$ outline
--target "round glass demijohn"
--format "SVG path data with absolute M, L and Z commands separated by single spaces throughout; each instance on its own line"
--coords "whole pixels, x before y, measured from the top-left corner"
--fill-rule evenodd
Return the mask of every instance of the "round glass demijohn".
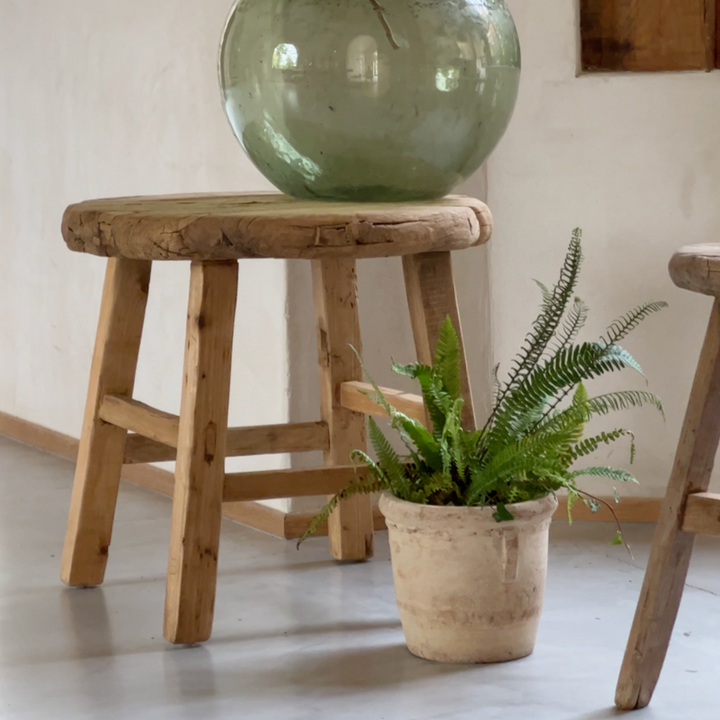
M 520 77 L 520 48 L 515 25 L 504 0 L 239 0 L 231 11 L 220 49 L 220 77 L 225 109 L 236 136 L 255 165 L 280 190 L 298 198 L 361 202 L 392 202 L 430 200 L 441 197 L 480 167 L 498 143 L 510 120 L 517 97 Z

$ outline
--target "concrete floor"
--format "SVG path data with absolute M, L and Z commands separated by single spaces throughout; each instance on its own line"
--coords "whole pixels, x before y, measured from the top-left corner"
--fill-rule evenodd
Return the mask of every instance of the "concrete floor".
M 536 653 L 528 659 L 499 666 L 447 667 L 415 659 L 405 649 L 394 602 L 386 537 L 379 535 L 377 558 L 368 564 L 339 566 L 328 560 L 324 539 L 310 541 L 298 552 L 293 545 L 228 522 L 224 525 L 215 631 L 212 641 L 199 648 L 172 648 L 160 637 L 170 509 L 169 500 L 124 485 L 122 490 L 107 580 L 101 590 L 67 590 L 58 581 L 58 567 L 73 470 L 70 463 L 0 438 L 0 719 L 209 720 L 224 718 L 410 720 L 468 719 L 599 720 L 616 716 L 612 708 L 614 687 L 646 562 L 650 528 L 627 527 L 636 555 L 632 562 L 622 548 L 609 546 L 613 528 L 598 524 L 554 525 L 546 605 Z M 634 716 L 645 720 L 716 719 L 720 702 L 720 542 L 700 540 L 669 657 L 652 707 Z

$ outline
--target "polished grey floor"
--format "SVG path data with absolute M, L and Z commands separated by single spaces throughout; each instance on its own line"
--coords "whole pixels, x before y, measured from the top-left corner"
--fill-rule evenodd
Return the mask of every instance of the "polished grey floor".
M 0 719 L 209 720 L 218 718 L 412 720 L 466 719 L 599 720 L 616 716 L 612 708 L 615 681 L 648 555 L 649 528 L 628 527 L 636 560 L 608 544 L 614 531 L 606 525 L 554 525 L 545 614 L 535 655 L 525 660 L 500 666 L 448 667 L 421 661 L 406 652 L 394 604 L 386 538 L 379 535 L 377 558 L 368 564 L 339 566 L 328 560 L 324 540 L 313 540 L 301 548 L 228 522 L 224 526 L 214 639 L 202 647 L 174 648 L 162 641 L 161 629 L 170 504 L 167 499 L 125 486 L 122 491 L 106 584 L 97 590 L 67 590 L 59 584 L 58 567 L 72 476 L 71 464 L 0 437 Z M 720 543 L 703 539 L 699 544 L 666 668 L 651 708 L 635 715 L 643 720 L 716 719 L 720 710 Z

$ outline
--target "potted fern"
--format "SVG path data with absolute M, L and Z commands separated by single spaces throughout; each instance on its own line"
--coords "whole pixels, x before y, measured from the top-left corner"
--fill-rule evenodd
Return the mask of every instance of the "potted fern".
M 395 410 L 373 381 L 373 400 L 385 409 L 408 452 L 399 456 L 372 418 L 368 430 L 377 460 L 358 450 L 352 457 L 367 466 L 367 472 L 332 499 L 315 519 L 307 535 L 326 519 L 340 500 L 361 493 L 383 492 L 379 504 L 388 524 L 397 602 L 409 651 L 426 659 L 448 662 L 479 663 L 508 661 L 526 656 L 533 652 L 542 606 L 546 573 L 549 525 L 557 506 L 556 491 L 567 491 L 568 518 L 578 498 L 596 509 L 601 501 L 582 490 L 577 481 L 584 476 L 604 477 L 614 482 L 637 482 L 629 471 L 603 466 L 575 467 L 600 446 L 629 437 L 631 463 L 634 455 L 634 435 L 624 428 L 586 436 L 586 425 L 593 417 L 647 405 L 663 410 L 659 397 L 647 391 L 629 390 L 590 396 L 584 383 L 603 374 L 628 368 L 643 372 L 634 358 L 618 344 L 646 317 L 666 306 L 663 302 L 647 302 L 614 321 L 601 339 L 591 342 L 574 342 L 588 315 L 588 307 L 574 295 L 582 262 L 581 234 L 578 229 L 573 235 L 557 284 L 551 290 L 541 284 L 542 306 L 505 382 L 497 382 L 492 413 L 480 430 L 461 426 L 460 351 L 457 335 L 449 319 L 443 325 L 433 366 L 393 364 L 396 372 L 419 381 L 431 429 Z M 625 542 L 618 522 L 617 543 Z

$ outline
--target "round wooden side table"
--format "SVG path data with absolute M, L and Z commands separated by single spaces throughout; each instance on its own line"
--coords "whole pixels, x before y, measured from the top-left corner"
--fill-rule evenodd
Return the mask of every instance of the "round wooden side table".
M 492 217 L 483 202 L 455 195 L 434 203 L 371 205 L 301 202 L 282 195 L 225 195 L 127 198 L 90 201 L 68 207 L 63 220 L 63 235 L 70 250 L 109 257 L 62 564 L 62 580 L 70 586 L 95 586 L 104 582 L 122 464 L 176 460 L 164 633 L 167 641 L 186 644 L 206 641 L 212 633 L 222 503 L 336 493 L 355 476 L 348 457 L 353 449 L 366 447 L 365 416 L 360 410 L 362 370 L 352 348 L 361 349 L 357 304 L 356 259 L 401 256 L 418 358 L 422 362 L 431 363 L 442 321 L 449 315 L 460 331 L 450 252 L 486 243 L 492 232 Z M 321 385 L 320 421 L 276 426 L 227 428 L 231 359 L 239 261 L 255 258 L 306 259 L 312 262 Z M 151 408 L 132 397 L 153 261 L 192 262 L 181 409 L 179 417 Z M 365 560 L 374 553 L 371 498 L 361 496 L 342 503 L 331 519 L 329 531 L 332 555 L 339 560 Z M 224 464 L 228 456 L 324 450 L 324 468 L 226 474 Z M 463 363 L 464 424 L 473 426 L 474 417 L 467 371 Z

